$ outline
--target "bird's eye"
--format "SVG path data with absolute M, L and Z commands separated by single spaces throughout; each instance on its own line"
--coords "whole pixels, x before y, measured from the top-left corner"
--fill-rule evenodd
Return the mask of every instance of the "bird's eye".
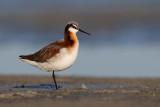
M 77 26 L 73 24 L 72 27 L 76 29 L 79 28 Z

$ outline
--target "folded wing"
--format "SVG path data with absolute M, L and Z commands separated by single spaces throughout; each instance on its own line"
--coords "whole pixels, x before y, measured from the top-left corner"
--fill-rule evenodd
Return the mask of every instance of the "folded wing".
M 52 44 L 49 45 L 43 48 L 37 52 L 33 54 L 27 55 L 21 55 L 19 56 L 21 60 L 22 59 L 26 59 L 31 61 L 42 62 L 40 63 L 45 62 L 46 62 L 48 58 L 49 59 L 50 58 L 59 52 L 61 48 L 64 48 L 62 46 L 56 45 L 52 43 Z

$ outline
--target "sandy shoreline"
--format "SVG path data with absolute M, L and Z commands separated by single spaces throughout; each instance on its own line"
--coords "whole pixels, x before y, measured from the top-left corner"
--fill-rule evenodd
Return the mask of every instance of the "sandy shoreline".
M 4 76 L 0 75 L 0 107 L 8 107 L 12 106 L 13 107 L 22 106 L 26 107 L 31 106 L 29 107 L 44 106 L 62 106 L 69 107 L 74 106 L 72 107 L 90 106 L 94 107 L 98 106 L 121 107 L 156 107 L 160 106 L 160 79 L 156 79 L 138 78 L 134 79 L 126 78 L 105 78 L 83 77 L 57 77 L 57 81 L 60 88 L 59 90 L 55 90 L 55 88 L 53 85 L 54 82 L 50 76 Z

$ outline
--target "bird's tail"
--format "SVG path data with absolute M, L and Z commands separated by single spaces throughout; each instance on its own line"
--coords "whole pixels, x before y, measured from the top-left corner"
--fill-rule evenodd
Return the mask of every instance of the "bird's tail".
M 32 55 L 20 55 L 19 58 L 22 59 L 30 59 Z

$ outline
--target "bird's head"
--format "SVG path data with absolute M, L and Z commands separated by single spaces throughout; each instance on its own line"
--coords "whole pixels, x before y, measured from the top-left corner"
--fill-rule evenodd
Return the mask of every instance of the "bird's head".
M 89 35 L 92 35 L 80 29 L 77 22 L 73 21 L 70 22 L 68 22 L 65 28 L 65 32 L 71 31 L 69 32 L 77 33 L 79 31 L 85 33 Z

